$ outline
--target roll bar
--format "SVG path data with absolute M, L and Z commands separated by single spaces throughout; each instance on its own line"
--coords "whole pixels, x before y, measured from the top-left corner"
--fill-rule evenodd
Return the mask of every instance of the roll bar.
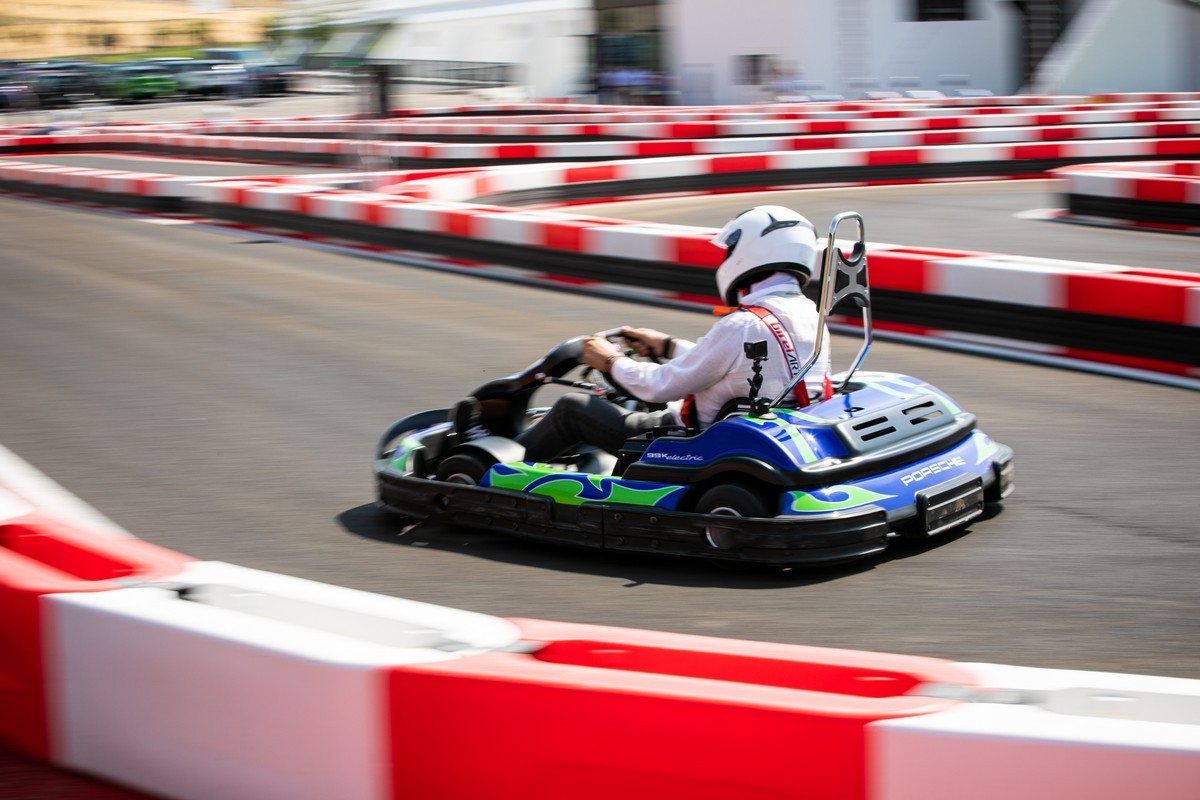
M 833 309 L 845 299 L 852 299 L 862 311 L 864 341 L 852 365 L 835 391 L 845 388 L 866 356 L 872 341 L 872 322 L 866 251 L 865 228 L 862 216 L 857 212 L 842 212 L 831 220 L 824 256 L 819 294 L 817 303 L 819 318 L 813 352 L 778 398 L 770 403 L 771 408 L 777 407 L 786 399 L 791 397 L 794 389 L 811 369 L 819 357 L 824 342 L 827 318 Z M 836 235 L 838 227 L 847 220 L 855 220 L 857 231 L 856 240 L 849 256 L 845 255 L 837 243 Z

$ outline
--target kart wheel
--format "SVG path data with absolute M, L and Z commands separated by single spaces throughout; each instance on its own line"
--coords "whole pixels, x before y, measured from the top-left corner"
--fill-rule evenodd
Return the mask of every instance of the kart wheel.
M 491 458 L 481 453 L 468 452 L 452 455 L 445 459 L 437 468 L 436 476 L 439 481 L 477 486 L 494 462 Z
M 773 516 L 770 506 L 763 493 L 744 485 L 732 483 L 715 486 L 706 491 L 695 506 L 698 513 L 716 516 L 749 517 L 766 517 Z M 706 526 L 706 538 L 710 546 L 719 550 L 731 549 L 734 544 L 729 531 L 718 525 Z
M 728 483 L 715 486 L 705 492 L 697 503 L 696 510 L 700 513 L 725 516 L 764 517 L 773 516 L 766 499 L 761 492 L 741 484 Z

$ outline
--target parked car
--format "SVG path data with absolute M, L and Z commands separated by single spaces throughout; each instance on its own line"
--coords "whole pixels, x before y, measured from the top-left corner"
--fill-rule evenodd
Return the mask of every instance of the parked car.
M 183 59 L 161 64 L 174 75 L 181 93 L 192 96 L 210 96 L 242 93 L 250 79 L 246 70 L 242 64 L 232 61 L 200 59 Z
M 139 63 L 114 67 L 108 75 L 105 92 L 107 96 L 117 101 L 132 102 L 164 99 L 179 93 L 179 83 L 168 69 L 160 64 Z
M 95 95 L 97 87 L 90 74 L 72 66 L 48 62 L 23 67 L 15 75 L 19 82 L 26 85 L 38 107 L 46 108 L 63 107 Z
M 290 90 L 290 77 L 295 67 L 272 60 L 265 51 L 254 48 L 210 48 L 202 51 L 207 58 L 237 62 L 243 66 L 249 79 L 249 93 L 258 96 L 285 94 Z
M 15 70 L 2 70 L 0 74 L 0 110 L 22 109 L 30 106 L 33 98 L 31 90 L 27 82 Z

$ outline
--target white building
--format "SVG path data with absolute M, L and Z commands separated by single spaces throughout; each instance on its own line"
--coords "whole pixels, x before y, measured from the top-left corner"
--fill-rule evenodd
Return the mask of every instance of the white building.
M 781 94 L 856 98 L 873 93 L 915 91 L 1069 94 L 1151 91 L 1200 91 L 1200 0 L 744 0 L 738 4 L 728 0 L 290 0 L 289 15 L 296 26 L 333 23 L 339 32 L 321 48 L 326 54 L 348 53 L 360 59 L 416 62 L 489 62 L 515 65 L 507 71 L 531 99 L 584 95 L 600 70 L 628 66 L 660 71 L 670 77 L 676 103 L 725 104 L 767 101 Z
M 309 53 L 331 64 L 367 61 L 404 62 L 412 73 L 435 74 L 438 80 L 452 81 L 454 75 L 497 74 L 485 65 L 513 65 L 503 73 L 529 98 L 561 98 L 579 90 L 579 82 L 587 79 L 588 35 L 593 29 L 593 0 L 291 0 L 288 9 L 289 26 L 300 35 L 320 30 L 330 36 Z M 422 61 L 438 69 L 422 70 Z
M 670 68 L 678 75 L 685 101 L 733 103 L 758 100 L 770 94 L 771 65 L 799 78 L 805 93 L 856 97 L 868 92 L 923 90 L 953 91 L 984 90 L 997 94 L 1014 94 L 1025 90 L 1048 94 L 1081 94 L 1115 91 L 1200 91 L 1200 7 L 1195 0 L 1028 0 L 1022 5 L 1007 0 L 748 0 L 735 8 L 725 0 L 664 0 L 661 8 Z

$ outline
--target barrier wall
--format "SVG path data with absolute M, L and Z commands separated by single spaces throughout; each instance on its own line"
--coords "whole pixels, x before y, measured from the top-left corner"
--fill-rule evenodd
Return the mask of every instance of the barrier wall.
M 391 698 L 387 674 L 401 666 L 457 659 L 513 643 L 517 635 L 515 626 L 495 618 L 217 563 L 194 563 L 177 575 L 173 587 L 146 587 L 92 594 L 58 594 L 47 598 L 48 624 L 56 657 L 49 674 L 54 699 L 54 762 L 156 795 L 187 800 L 286 798 L 368 800 L 401 797 L 388 768 L 394 746 L 388 725 L 421 732 L 425 722 Z
M 45 759 L 52 753 L 48 720 L 47 674 L 57 662 L 57 654 L 47 636 L 46 597 L 62 592 L 91 593 L 115 590 L 124 582 L 165 579 L 176 574 L 189 559 L 133 538 L 118 538 L 30 510 L 22 514 L 19 501 L 8 501 L 5 510 L 18 512 L 0 520 L 0 707 L 0 738 L 25 754 Z M 0 495 L 12 496 L 0 486 Z
M 6 634 L 19 619 L 25 635 L 5 642 L 5 654 L 34 664 L 25 682 L 43 687 L 45 714 L 6 715 L 0 742 L 65 767 L 163 798 L 451 798 L 516 796 L 745 798 L 798 797 L 879 800 L 1088 796 L 1104 800 L 1143 795 L 1169 800 L 1190 799 L 1200 778 L 1200 681 L 1026 668 L 523 619 L 506 620 L 213 562 L 196 562 L 111 533 L 90 537 L 2 490 L 7 549 L 79 577 L 35 588 L 38 610 L 5 605 Z M 0 569 L 0 592 L 9 597 L 29 585 L 20 572 Z M 32 736 L 46 743 L 40 752 L 27 746 Z
M 429 253 L 488 264 L 499 262 L 585 284 L 627 286 L 682 303 L 709 303 L 718 253 L 708 242 L 714 232 L 685 226 L 636 223 L 580 215 L 428 198 L 492 197 L 502 200 L 678 187 L 764 182 L 793 176 L 922 174 L 927 168 L 1024 171 L 1067 160 L 1195 149 L 1198 138 L 843 150 L 651 159 L 583 165 L 521 165 L 498 168 L 331 174 L 308 186 L 306 177 L 207 180 L 8 162 L 0 166 L 0 187 L 30 189 L 62 197 L 137 205 L 163 211 L 188 211 L 252 226 L 304 231 L 306 235 L 361 242 L 374 248 Z M 1016 352 L 1040 349 L 1074 361 L 1115 366 L 1135 375 L 1163 375 L 1190 380 L 1198 375 L 1197 280 L 1189 273 L 877 245 L 871 247 L 877 321 L 928 337 L 984 336 Z M 269 146 L 307 149 L 310 142 L 280 139 Z M 383 184 L 388 191 L 374 193 L 337 187 Z M 50 146 L 55 137 L 38 137 L 39 146 Z M 200 143 L 208 137 L 175 137 Z
M 990 664 L 962 664 L 987 690 L 965 693 L 950 687 L 928 687 L 926 693 L 965 700 L 957 706 L 926 716 L 882 721 L 868 727 L 871 795 L 878 800 L 955 800 L 966 797 L 981 800 L 1007 800 L 1017 797 L 1085 797 L 1091 800 L 1118 800 L 1142 796 L 1165 800 L 1185 800 L 1196 796 L 1200 747 L 1200 681 L 1105 673 L 1025 668 Z
M 201 563 L 133 539 L 116 538 L 49 515 L 25 498 L 0 489 L 0 743 L 44 760 L 168 798 L 362 798 L 515 796 L 744 798 L 786 796 L 891 800 L 979 797 L 1191 798 L 1200 782 L 1200 681 L 1040 670 L 529 620 L 503 620 L 213 562 Z M 465 243 L 481 255 L 562 254 L 561 266 L 600 277 L 687 288 L 709 284 L 714 261 L 710 231 L 288 183 L 285 179 L 213 181 L 34 165 L 9 165 L 0 170 L 0 184 L 192 203 L 219 215 L 381 239 L 408 247 Z M 941 298 L 975 316 L 983 309 L 1027 309 L 1031 319 L 1060 313 L 1063 326 L 1134 327 L 1193 355 L 1200 300 L 1194 276 L 1162 271 L 873 244 L 872 280 L 882 298 Z M 775 153 L 714 160 L 678 159 L 513 172 L 409 174 L 408 185 L 470 195 L 544 190 L 555 175 L 581 184 L 780 171 Z M 971 163 L 998 163 L 1017 151 L 976 144 L 973 152 L 900 149 L 796 155 L 828 168 L 901 166 L 966 158 Z M 1193 138 L 1155 141 L 1020 145 L 1029 167 L 1083 153 L 1148 156 L 1154 148 L 1195 149 Z
M 1068 213 L 1083 218 L 1104 218 L 1124 221 L 1146 227 L 1173 228 L 1191 232 L 1200 231 L 1200 161 L 1170 161 L 1082 165 L 1058 169 L 1053 172 L 1062 182 L 1060 192 L 1065 199 Z

